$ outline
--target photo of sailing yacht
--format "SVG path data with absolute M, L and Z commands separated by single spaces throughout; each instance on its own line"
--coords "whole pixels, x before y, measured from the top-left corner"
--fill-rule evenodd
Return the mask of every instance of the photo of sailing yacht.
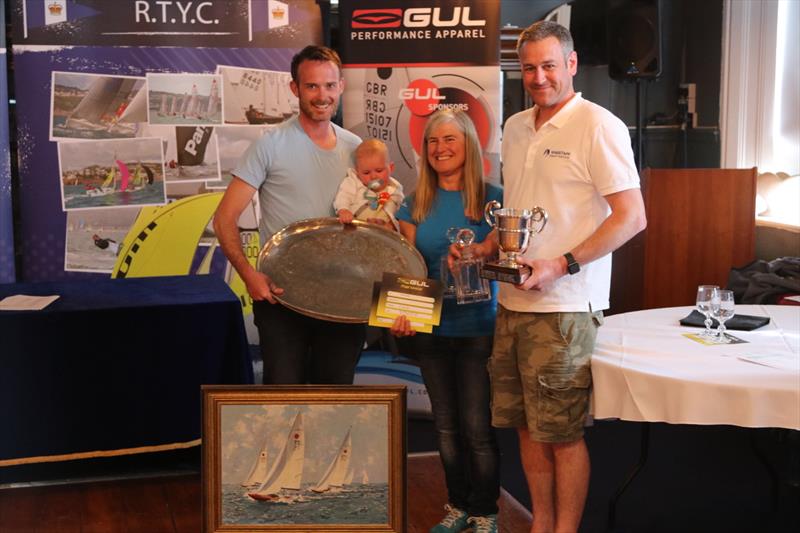
M 223 105 L 226 125 L 260 125 L 280 123 L 299 112 L 299 101 L 290 88 L 291 74 L 287 72 L 245 68 L 219 65 L 216 70 L 221 76 L 224 89 Z
M 59 169 L 62 198 L 63 210 L 159 205 L 166 203 L 164 180 L 164 168 L 161 138 L 138 138 L 121 140 L 104 140 L 58 143 Z
M 249 526 L 257 530 L 303 525 L 313 529 L 323 526 L 343 525 L 372 527 L 396 524 L 404 509 L 404 469 L 403 430 L 405 401 L 402 387 L 392 386 L 368 387 L 321 387 L 291 388 L 237 387 L 230 392 L 216 392 L 225 386 L 204 386 L 204 401 L 206 416 L 204 443 L 213 442 L 204 449 L 204 472 L 214 479 L 203 482 L 214 494 L 206 493 L 206 507 L 211 509 L 214 521 L 221 526 Z M 319 389 L 328 391 L 327 401 Z M 217 413 L 211 422 L 207 413 Z M 209 431 L 215 436 L 207 442 Z M 383 401 L 375 400 L 381 393 Z
M 156 73 L 147 73 L 147 100 L 148 122 L 152 124 L 168 124 L 184 126 L 196 125 L 202 126 L 223 124 L 223 112 L 221 104 L 221 77 L 213 74 L 182 73 L 178 74 Z
M 145 78 L 137 77 L 54 71 L 51 78 L 50 140 L 69 139 L 98 139 L 131 138 L 136 136 L 139 125 L 146 120 L 145 105 Z

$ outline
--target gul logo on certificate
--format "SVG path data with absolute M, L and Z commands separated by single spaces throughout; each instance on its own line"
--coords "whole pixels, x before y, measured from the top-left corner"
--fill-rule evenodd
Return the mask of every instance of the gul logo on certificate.
M 391 273 L 384 273 L 379 293 L 377 305 L 375 311 L 376 316 L 393 319 L 398 316 L 403 315 L 407 316 L 416 330 L 418 326 L 426 325 L 431 326 L 439 324 L 441 314 L 442 298 L 442 287 L 440 282 L 435 280 L 409 277 Z

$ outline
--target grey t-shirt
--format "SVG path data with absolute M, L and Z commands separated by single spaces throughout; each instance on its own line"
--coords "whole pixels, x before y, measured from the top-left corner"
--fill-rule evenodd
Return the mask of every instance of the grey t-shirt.
M 334 216 L 332 204 L 339 185 L 352 165 L 352 153 L 362 140 L 358 136 L 333 124 L 337 140 L 336 146 L 330 150 L 321 149 L 307 136 L 296 116 L 283 123 L 266 131 L 262 137 L 251 144 L 234 170 L 233 174 L 259 190 L 261 217 L 259 231 L 262 245 L 275 233 L 287 225 L 302 219 Z

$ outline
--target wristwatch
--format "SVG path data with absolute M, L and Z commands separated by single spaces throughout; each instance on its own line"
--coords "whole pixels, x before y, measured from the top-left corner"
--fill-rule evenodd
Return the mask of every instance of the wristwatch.
M 570 275 L 577 274 L 580 270 L 580 266 L 571 253 L 568 252 L 564 254 L 567 262 L 567 270 Z

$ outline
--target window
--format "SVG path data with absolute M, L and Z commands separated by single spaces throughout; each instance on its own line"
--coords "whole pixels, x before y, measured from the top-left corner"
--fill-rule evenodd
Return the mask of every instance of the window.
M 773 177 L 760 181 L 759 211 L 784 224 L 800 227 L 800 206 L 796 200 L 800 186 L 800 77 L 800 34 L 789 25 L 800 18 L 800 2 L 792 0 L 725 0 L 724 9 L 722 86 L 720 123 L 722 146 L 722 168 L 740 168 L 757 167 L 760 173 L 773 173 Z

